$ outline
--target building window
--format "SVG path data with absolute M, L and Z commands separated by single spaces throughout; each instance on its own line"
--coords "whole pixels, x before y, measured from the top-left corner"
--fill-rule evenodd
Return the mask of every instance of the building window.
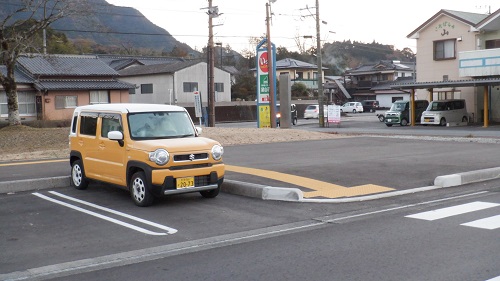
M 193 92 L 198 91 L 198 83 L 196 82 L 184 82 L 183 85 L 183 92 Z
M 55 99 L 55 107 L 56 109 L 75 108 L 77 105 L 77 96 L 56 96 Z
M 32 116 L 36 114 L 36 108 L 35 103 L 36 98 L 34 92 L 26 92 L 18 91 L 18 108 L 20 116 Z M 0 115 L 8 115 L 8 104 L 6 92 L 2 91 L 0 93 Z
M 141 94 L 152 94 L 153 92 L 153 84 L 141 84 Z
M 102 104 L 109 103 L 109 96 L 108 91 L 104 90 L 100 90 L 96 91 L 90 91 L 90 104 Z
M 136 94 L 136 89 L 134 88 L 129 88 L 129 93 L 130 95 L 135 94 Z
M 435 41 L 434 44 L 434 60 L 438 60 L 455 59 L 455 39 L 450 39 L 452 40 Z
M 485 43 L 485 49 L 489 49 L 500 48 L 500 39 L 496 39 L 494 40 L 486 40 Z
M 215 83 L 215 91 L 218 92 L 224 92 L 224 84 L 222 83 Z

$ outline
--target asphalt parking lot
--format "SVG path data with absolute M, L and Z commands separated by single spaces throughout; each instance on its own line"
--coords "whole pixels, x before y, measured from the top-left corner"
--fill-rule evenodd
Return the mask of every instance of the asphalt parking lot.
M 376 113 L 362 113 L 345 117 L 339 126 L 319 127 L 318 120 L 300 120 L 294 128 L 304 130 L 347 134 L 348 137 L 328 140 L 306 141 L 233 146 L 226 147 L 224 158 L 227 172 L 223 188 L 225 192 L 266 199 L 293 201 L 327 201 L 336 202 L 371 199 L 462 184 L 483 180 L 493 179 L 497 177 L 498 156 L 495 152 L 499 146 L 500 127 L 492 126 L 485 128 L 478 126 L 448 127 L 399 126 L 387 127 L 376 118 Z M 27 190 L 32 183 L 38 188 L 50 188 L 55 186 L 68 185 L 69 165 L 64 159 L 49 164 L 45 162 L 29 165 L 30 169 L 20 166 L 3 166 L 0 170 L 1 181 L 0 188 L 7 192 L 16 191 L 19 185 L 16 181 L 25 180 L 23 185 Z M 227 126 L 254 127 L 255 123 L 240 123 L 218 124 L 216 126 Z M 31 179 L 38 178 L 34 183 Z

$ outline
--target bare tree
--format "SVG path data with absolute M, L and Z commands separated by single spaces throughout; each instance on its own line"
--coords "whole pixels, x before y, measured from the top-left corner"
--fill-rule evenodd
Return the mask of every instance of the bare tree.
M 7 14 L 4 18 L 0 18 L 0 54 L 1 64 L 5 66 L 5 73 L 0 70 L 0 82 L 7 96 L 8 108 L 8 117 L 9 125 L 21 125 L 21 121 L 18 108 L 18 102 L 17 87 L 14 74 L 17 60 L 22 53 L 36 49 L 32 43 L 36 34 L 46 28 L 52 23 L 64 17 L 70 16 L 79 11 L 83 11 L 82 6 L 86 0 L 22 0 L 15 3 L 15 8 L 12 12 Z

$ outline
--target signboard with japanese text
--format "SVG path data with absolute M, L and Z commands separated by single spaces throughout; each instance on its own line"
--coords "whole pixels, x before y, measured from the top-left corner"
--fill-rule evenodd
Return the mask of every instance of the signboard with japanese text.
M 201 93 L 197 91 L 196 91 L 192 94 L 194 94 L 194 103 L 195 113 L 195 117 L 201 118 L 202 116 L 202 108 Z
M 276 78 L 271 81 L 269 79 L 269 71 L 272 71 L 274 78 L 276 73 L 275 56 L 276 51 L 274 44 L 271 43 L 272 55 L 268 55 L 267 47 L 262 47 L 268 41 L 264 38 L 258 45 L 256 49 L 256 57 L 257 93 L 256 97 L 257 105 L 257 128 L 266 128 L 271 127 L 270 104 L 270 83 L 273 83 L 274 89 L 276 89 Z M 268 65 L 269 59 L 272 59 L 272 63 L 273 69 L 269 69 Z M 274 93 L 274 101 L 276 101 L 276 90 Z
M 338 105 L 328 105 L 327 110 L 327 119 L 328 123 L 340 124 L 341 118 L 341 113 L 340 106 Z

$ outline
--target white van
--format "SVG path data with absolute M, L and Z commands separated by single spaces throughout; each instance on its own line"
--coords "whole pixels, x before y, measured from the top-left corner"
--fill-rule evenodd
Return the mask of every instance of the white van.
M 421 119 L 421 124 L 426 125 L 436 125 L 445 126 L 450 123 L 468 122 L 468 113 L 467 113 L 465 100 L 461 99 L 454 99 L 450 100 L 444 100 L 432 101 L 427 108 L 422 114 Z

